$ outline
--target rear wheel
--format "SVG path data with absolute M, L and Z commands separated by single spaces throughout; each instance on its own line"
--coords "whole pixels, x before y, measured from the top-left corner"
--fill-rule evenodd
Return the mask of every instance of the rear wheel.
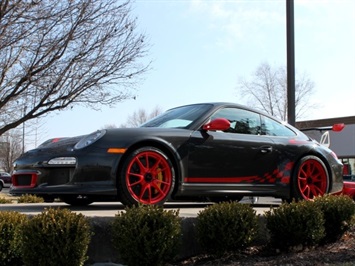
M 2 191 L 3 187 L 3 185 L 0 181 L 0 191 Z
M 323 195 L 328 192 L 329 186 L 329 174 L 327 169 L 325 165 L 322 160 L 315 156 L 310 155 L 302 158 L 298 163 L 295 168 L 293 179 L 293 197 L 297 200 L 306 200 L 313 199 L 314 197 Z
M 147 204 L 162 205 L 170 196 L 174 186 L 175 178 L 174 169 L 168 157 L 160 150 L 154 147 L 143 147 L 134 151 L 126 158 L 120 175 L 118 178 L 118 186 L 119 196 L 124 205 Z

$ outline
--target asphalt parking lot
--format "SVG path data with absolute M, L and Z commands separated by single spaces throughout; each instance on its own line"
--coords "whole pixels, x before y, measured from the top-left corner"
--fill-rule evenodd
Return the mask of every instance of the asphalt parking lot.
M 65 207 L 77 213 L 81 213 L 86 216 L 91 217 L 113 217 L 120 211 L 124 211 L 124 206 L 118 202 L 99 202 L 93 203 L 87 206 L 71 206 L 61 202 L 55 202 L 51 203 L 38 203 L 34 204 L 32 203 L 10 204 L 0 204 L 0 210 L 6 210 L 17 211 L 25 214 L 34 215 L 39 213 L 48 208 Z M 199 211 L 203 210 L 207 206 L 213 204 L 209 202 L 167 202 L 163 207 L 169 210 L 179 210 L 179 215 L 182 217 L 196 217 Z M 262 214 L 272 207 L 276 207 L 281 204 L 281 200 L 270 197 L 259 197 L 256 203 L 253 204 L 249 197 L 246 197 L 240 202 L 244 204 L 251 204 L 258 214 Z M 9 189 L 3 189 L 1 193 L 7 194 Z

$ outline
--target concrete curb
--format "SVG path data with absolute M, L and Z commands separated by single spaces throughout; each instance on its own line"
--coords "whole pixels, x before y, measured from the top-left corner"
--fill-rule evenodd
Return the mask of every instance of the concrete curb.
M 88 217 L 90 223 L 94 234 L 92 237 L 88 250 L 88 254 L 89 259 L 87 260 L 85 265 L 105 266 L 112 265 L 119 265 L 123 262 L 119 260 L 119 255 L 112 245 L 111 241 L 112 237 L 111 231 L 111 227 L 114 217 Z M 195 237 L 195 224 L 196 218 L 191 217 L 187 218 L 182 218 L 182 245 L 177 259 L 185 259 L 202 253 L 202 250 Z M 265 220 L 263 216 L 259 216 L 260 228 L 261 229 L 259 234 L 255 241 L 258 244 L 263 244 L 267 242 L 268 238 L 265 228 Z

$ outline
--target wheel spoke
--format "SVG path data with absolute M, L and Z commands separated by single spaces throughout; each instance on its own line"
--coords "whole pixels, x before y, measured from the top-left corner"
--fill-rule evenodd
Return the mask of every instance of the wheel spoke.
M 143 156 L 145 156 L 146 167 L 146 171 L 149 171 L 149 163 L 150 153 L 146 152 Z
M 308 197 L 310 193 L 310 187 L 307 185 L 305 185 L 301 191 L 303 195 L 307 196 Z
M 161 162 L 161 159 L 157 159 L 159 160 L 156 160 L 155 164 L 151 167 L 150 168 L 149 170 L 152 172 L 155 172 L 157 168 L 158 170 L 159 168 L 159 166 Z
M 307 167 L 304 167 L 300 169 L 299 176 L 300 179 L 306 179 L 307 175 L 307 169 L 304 169 Z
M 311 177 L 313 181 L 321 181 L 322 178 L 322 174 L 317 171 L 315 171 L 311 176 Z
M 139 157 L 137 157 L 139 156 L 135 157 L 135 161 L 137 164 L 139 168 L 141 173 L 143 173 L 147 172 L 147 167 L 143 165 L 143 164 Z
M 307 176 L 312 176 L 312 175 L 314 171 L 314 164 L 310 162 L 308 162 L 306 166 L 307 166 Z
M 140 191 L 140 195 L 139 193 L 138 198 L 141 200 L 145 200 L 146 202 L 145 197 L 146 199 L 145 195 L 147 191 L 148 195 L 148 202 L 152 201 L 151 200 L 151 193 L 150 184 L 145 183 L 142 187 Z
M 320 195 L 323 195 L 324 193 L 321 189 L 320 187 L 313 185 L 312 187 L 311 185 L 312 193 L 314 196 Z
M 164 195 L 164 191 L 161 189 L 161 184 L 157 184 L 157 182 L 153 182 L 152 185 L 159 195 Z M 156 180 L 154 181 L 158 181 L 160 180 Z
M 132 187 L 137 185 L 143 183 L 144 180 L 142 176 L 141 175 L 137 175 L 139 178 L 140 176 L 140 179 L 134 182 L 128 184 L 128 186 Z
M 161 179 L 156 179 L 155 182 L 155 184 L 160 185 L 158 186 L 164 185 L 168 185 L 171 183 L 169 181 L 159 180 Z
M 145 176 L 140 173 L 130 172 L 128 173 L 130 176 L 134 176 L 139 178 L 141 179 L 145 178 L 143 177 Z

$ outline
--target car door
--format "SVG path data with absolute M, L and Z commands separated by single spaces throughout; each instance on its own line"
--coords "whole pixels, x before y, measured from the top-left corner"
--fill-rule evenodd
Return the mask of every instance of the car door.
M 184 182 L 203 183 L 272 183 L 276 181 L 271 177 L 273 172 L 277 167 L 277 153 L 274 149 L 274 144 L 270 136 L 260 135 L 261 123 L 260 114 L 239 108 L 222 108 L 212 115 L 211 120 L 215 118 L 225 118 L 229 120 L 231 124 L 230 128 L 224 131 L 196 131 L 192 134 L 189 149 L 188 176 Z

